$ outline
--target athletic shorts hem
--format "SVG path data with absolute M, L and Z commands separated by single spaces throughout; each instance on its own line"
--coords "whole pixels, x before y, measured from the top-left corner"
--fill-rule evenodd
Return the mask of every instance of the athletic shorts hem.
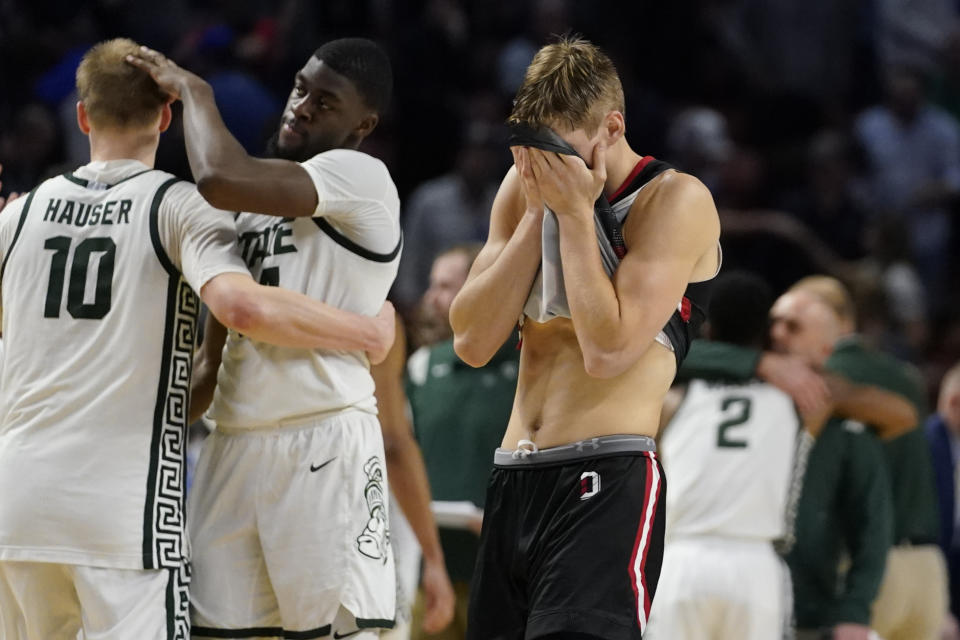
M 202 638 L 246 638 L 271 637 L 282 638 L 284 633 L 282 628 L 278 627 L 254 627 L 234 629 L 217 628 L 200 626 L 193 625 L 190 636 Z
M 607 640 L 634 640 L 640 637 L 638 627 L 634 624 L 625 624 L 608 616 L 593 610 L 584 609 L 580 610 L 563 609 L 536 613 L 532 613 L 529 618 L 524 640 L 532 640 L 551 634 L 562 632 L 576 632 L 590 635 Z

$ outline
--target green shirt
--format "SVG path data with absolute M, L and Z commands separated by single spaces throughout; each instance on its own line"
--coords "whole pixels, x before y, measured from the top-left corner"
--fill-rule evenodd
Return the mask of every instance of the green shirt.
M 501 442 L 510 416 L 516 389 L 520 353 L 516 346 L 516 337 L 511 337 L 484 367 L 474 368 L 461 361 L 454 352 L 452 340 L 441 342 L 411 356 L 408 371 L 407 393 L 413 417 L 414 429 L 421 448 L 434 500 L 457 501 L 468 500 L 480 507 L 484 506 L 487 481 L 493 466 L 493 453 Z M 440 535 L 448 570 L 452 579 L 469 581 L 472 576 L 479 540 L 473 532 L 440 527 Z
M 801 629 L 829 627 L 842 622 L 869 624 L 871 604 L 876 596 L 883 575 L 893 519 L 889 481 L 881 447 L 874 435 L 857 422 L 834 420 L 828 422 L 810 452 L 796 519 L 796 543 L 787 558 L 793 581 L 796 624 Z M 838 571 L 844 553 L 849 554 L 850 564 L 846 573 Z
M 799 628 L 828 627 L 840 622 L 869 624 L 871 604 L 879 588 L 893 531 L 893 508 L 888 470 L 881 446 L 870 432 L 851 421 L 830 420 L 811 450 L 797 512 L 795 545 L 788 558 L 794 583 L 796 620 Z M 753 377 L 760 354 L 758 350 L 721 343 L 696 340 L 677 376 L 681 380 L 694 378 L 744 381 Z M 844 573 L 838 569 L 844 552 L 850 555 L 850 568 Z
M 890 472 L 894 509 L 893 543 L 936 544 L 939 536 L 939 517 L 934 476 L 928 444 L 921 428 L 915 428 L 900 437 L 882 442 Z M 825 367 L 856 383 L 874 386 L 903 395 L 914 404 L 922 424 L 928 412 L 921 376 L 915 368 L 888 355 L 869 348 L 855 337 L 840 341 Z

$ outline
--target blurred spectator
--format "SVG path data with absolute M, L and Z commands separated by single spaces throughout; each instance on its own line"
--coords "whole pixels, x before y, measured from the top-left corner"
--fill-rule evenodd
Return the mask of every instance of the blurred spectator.
M 807 149 L 804 186 L 785 198 L 784 209 L 793 214 L 834 251 L 841 259 L 854 260 L 862 258 L 865 253 L 864 239 L 866 216 L 864 186 L 855 178 L 855 165 L 851 141 L 842 133 L 832 130 L 823 130 L 810 141 Z
M 960 507 L 960 492 L 958 488 L 960 481 L 960 388 L 960 363 L 956 363 L 943 378 L 936 411 L 926 422 L 926 435 L 929 443 L 935 470 L 940 512 L 940 529 L 939 542 L 947 559 L 950 587 L 950 610 L 954 619 L 960 618 Z
M 936 298 L 943 291 L 951 229 L 949 209 L 960 191 L 960 127 L 951 116 L 924 98 L 925 75 L 915 67 L 898 66 L 889 68 L 886 75 L 886 102 L 868 109 L 858 117 L 855 126 L 856 134 L 867 155 L 871 204 L 875 218 L 892 217 L 905 220 L 910 233 L 911 249 L 920 272 Z
M 438 342 L 421 347 L 410 356 L 407 366 L 408 380 L 407 390 L 415 431 L 421 447 L 437 508 L 448 513 L 456 506 L 463 515 L 458 526 L 440 526 L 440 536 L 447 565 L 457 596 L 457 606 L 453 624 L 442 634 L 414 636 L 434 640 L 461 640 L 465 634 L 469 587 L 479 545 L 479 518 L 472 521 L 468 513 L 482 508 L 493 452 L 500 443 L 507 425 L 515 394 L 520 353 L 514 336 L 481 368 L 472 368 L 455 356 L 448 318 L 450 303 L 463 285 L 480 246 L 467 245 L 454 247 L 440 254 L 433 263 L 429 287 L 423 298 L 423 316 L 432 326 L 430 335 L 439 338 Z M 418 615 L 415 609 L 414 630 Z
M 426 182 L 415 190 L 408 200 L 404 215 L 404 247 L 394 293 L 400 308 L 410 309 L 420 298 L 424 292 L 433 260 L 443 248 L 466 242 L 481 242 L 487 238 L 490 212 L 497 189 L 500 170 L 498 151 L 487 127 L 482 125 L 477 127 L 468 126 L 464 145 L 451 172 Z
M 890 334 L 884 344 L 892 351 L 896 349 L 891 340 L 898 336 L 906 350 L 898 355 L 914 360 L 922 352 L 929 334 L 928 319 L 927 294 L 922 278 L 913 264 L 909 244 L 909 235 L 904 220 L 889 219 L 876 222 L 867 233 L 868 245 L 871 249 L 870 257 L 861 263 L 866 279 L 875 283 L 879 287 L 885 309 L 878 310 L 877 317 L 890 320 L 886 331 Z
M 929 69 L 935 65 L 942 47 L 957 18 L 957 4 L 952 0 L 876 0 L 874 4 L 876 15 L 875 33 L 878 60 L 881 66 L 902 64 Z
M 529 4 L 529 27 L 525 32 L 510 40 L 503 46 L 497 60 L 497 82 L 500 92 L 506 96 L 514 96 L 522 83 L 526 70 L 538 49 L 552 36 L 562 35 L 570 30 L 571 22 L 570 0 L 533 0 Z
M 716 195 L 720 188 L 724 165 L 728 162 L 734 150 L 734 144 L 729 136 L 725 117 L 715 109 L 699 106 L 687 108 L 675 116 L 667 132 L 667 159 L 681 170 L 697 177 Z
M 0 134 L 0 162 L 4 167 L 3 179 L 6 191 L 28 192 L 45 176 L 49 166 L 57 159 L 59 151 L 58 127 L 52 113 L 45 106 L 34 103 L 23 106 L 18 112 L 13 120 L 13 126 Z

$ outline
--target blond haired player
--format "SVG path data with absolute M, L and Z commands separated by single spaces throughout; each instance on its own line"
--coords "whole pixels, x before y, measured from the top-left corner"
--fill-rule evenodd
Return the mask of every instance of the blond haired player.
M 125 56 L 138 49 L 136 43 L 121 39 L 98 44 L 86 54 L 77 72 L 77 123 L 90 140 L 91 163 L 52 179 L 7 206 L 0 218 L 3 324 L 6 352 L 0 380 L 0 615 L 4 640 L 85 638 L 187 639 L 187 545 L 184 538 L 184 453 L 196 311 L 202 299 L 223 323 L 256 339 L 290 346 L 365 349 L 382 359 L 393 339 L 392 309 L 385 307 L 377 319 L 343 312 L 293 292 L 255 284 L 237 252 L 233 216 L 210 207 L 191 184 L 152 168 L 160 134 L 170 124 L 171 112 L 166 97 L 147 74 L 124 63 Z
M 719 267 L 719 221 L 710 193 L 698 180 L 633 151 L 625 137 L 623 90 L 613 64 L 597 47 L 583 40 L 566 39 L 542 48 L 536 55 L 517 94 L 511 120 L 538 133 L 513 145 L 515 163 L 504 179 L 492 209 L 489 237 L 451 311 L 457 354 L 470 365 L 481 366 L 497 351 L 523 315 L 518 393 L 488 489 L 484 527 L 470 610 L 469 639 L 564 637 L 622 639 L 641 637 L 661 567 L 664 518 L 664 479 L 653 441 L 663 400 L 701 314 L 688 285 L 713 278 Z M 621 225 L 625 248 L 600 228 L 594 204 L 604 195 Z M 545 126 L 558 133 L 562 141 L 544 145 Z

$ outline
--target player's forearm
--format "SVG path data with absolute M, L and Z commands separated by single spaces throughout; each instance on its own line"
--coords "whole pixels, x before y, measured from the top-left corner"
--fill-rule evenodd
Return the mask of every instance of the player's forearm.
M 454 346 L 459 357 L 472 366 L 483 366 L 501 347 L 517 324 L 540 265 L 542 217 L 526 214 L 521 220 L 514 233 L 491 265 L 465 284 L 454 300 L 450 312 L 450 320 L 455 336 Z
M 662 325 L 635 333 L 627 330 L 622 316 L 620 302 L 613 282 L 604 269 L 596 239 L 592 211 L 590 216 L 558 216 L 560 231 L 560 249 L 566 293 L 574 328 L 583 353 L 587 374 L 597 377 L 613 377 L 625 371 L 650 345 Z
M 881 438 L 893 438 L 904 434 L 918 425 L 919 416 L 914 405 L 901 395 L 872 386 L 853 384 L 836 376 L 828 377 L 837 415 L 857 420 L 873 426 Z
M 385 451 L 388 477 L 394 495 L 416 536 L 425 559 L 443 563 L 443 555 L 436 524 L 430 506 L 431 494 L 422 455 L 412 436 L 385 435 Z
M 256 188 L 259 182 L 256 170 L 250 166 L 252 160 L 243 147 L 228 130 L 217 108 L 212 88 L 209 84 L 195 76 L 190 81 L 185 83 L 181 91 L 185 145 L 192 174 L 202 196 L 215 207 L 226 210 L 250 210 L 244 204 L 244 193 Z
M 191 379 L 189 424 L 201 418 L 203 414 L 211 404 L 216 386 L 217 367 L 213 367 L 203 359 L 199 352 L 195 358 Z
M 263 287 L 247 327 L 236 329 L 253 339 L 281 346 L 300 348 L 316 348 L 355 351 L 376 351 L 382 347 L 383 338 L 372 317 L 345 311 L 298 293 L 275 287 Z

